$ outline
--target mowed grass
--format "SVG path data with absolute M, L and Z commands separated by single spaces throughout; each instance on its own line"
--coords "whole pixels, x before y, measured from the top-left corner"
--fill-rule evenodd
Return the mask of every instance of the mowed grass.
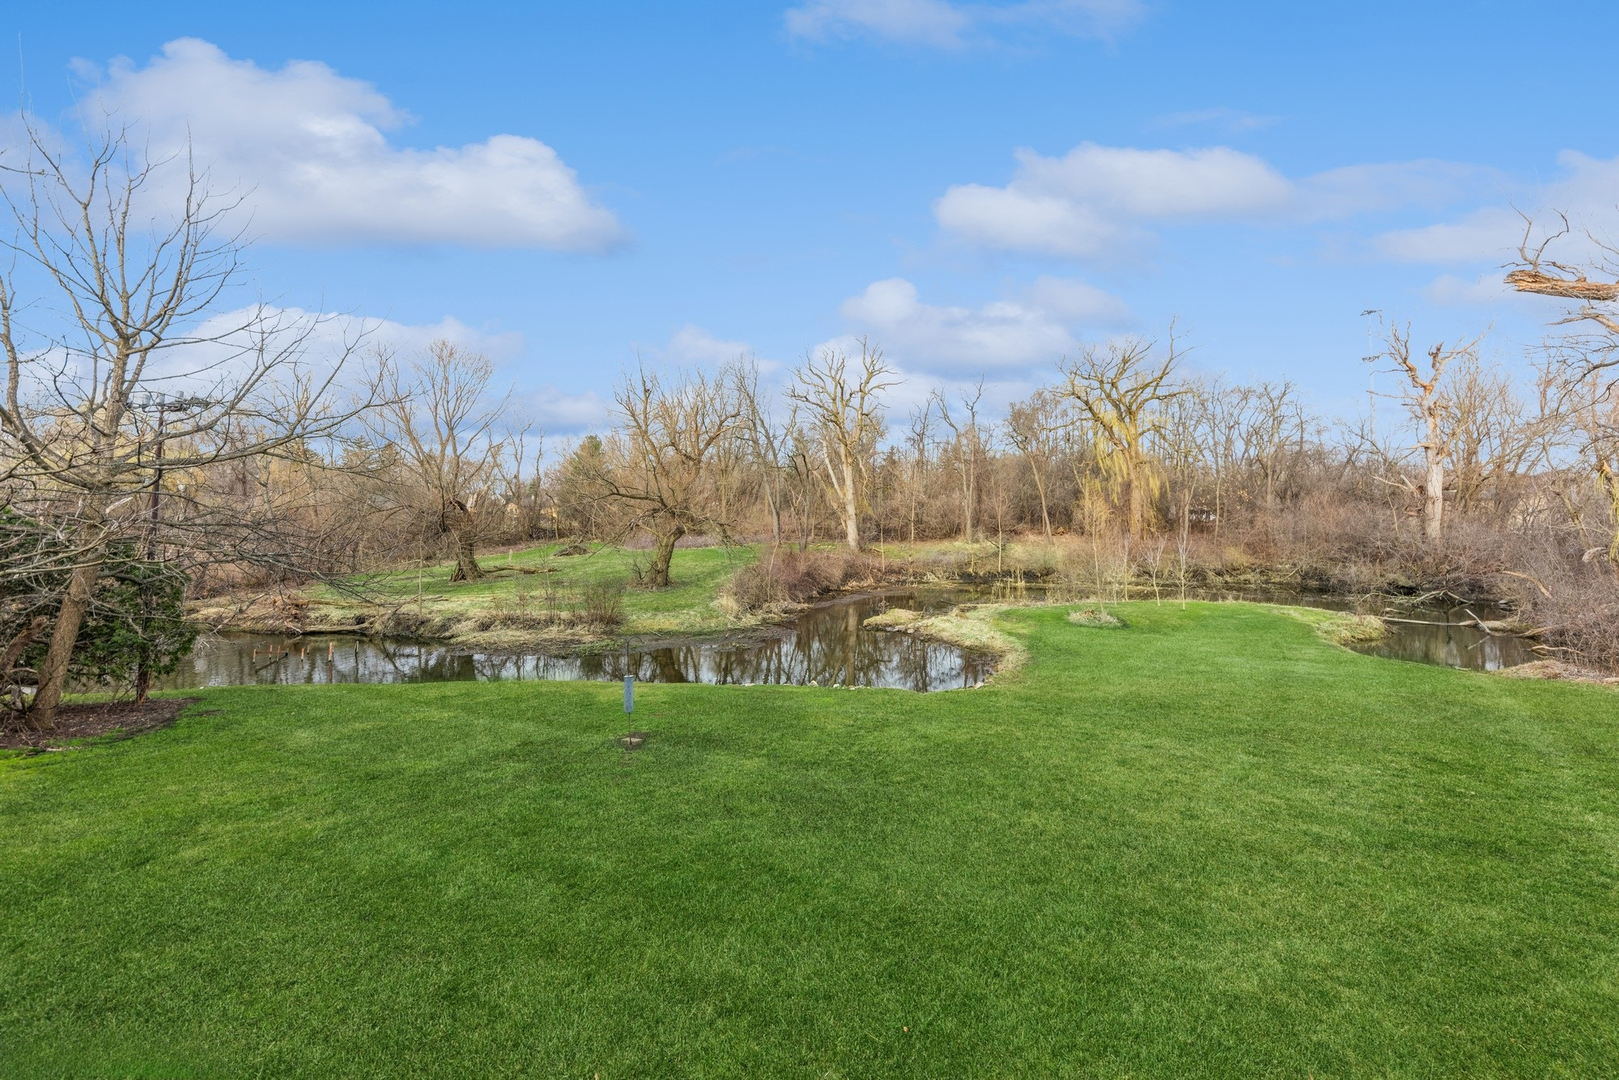
M 1603 688 L 1529 682 L 1374 659 L 1337 649 L 1289 614 L 1250 605 L 1118 605 L 1125 629 L 1074 626 L 1063 608 L 1014 610 L 1001 621 L 1031 652 L 1024 670 L 983 690 L 941 693 L 645 685 L 628 724 L 616 685 L 492 683 L 213 691 L 172 729 L 83 749 L 0 763 L 0 1076 L 1086 1076 L 1604 1075 L 1619 1061 L 1619 699 Z M 631 726 L 652 734 L 630 754 L 613 740 Z

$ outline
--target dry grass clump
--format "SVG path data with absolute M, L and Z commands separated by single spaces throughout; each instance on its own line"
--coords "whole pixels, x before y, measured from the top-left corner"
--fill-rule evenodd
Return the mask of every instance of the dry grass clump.
M 1389 632 L 1386 623 L 1378 617 L 1350 612 L 1337 612 L 1318 609 L 1283 606 L 1275 606 L 1272 610 L 1280 611 L 1309 624 L 1322 639 L 1341 646 L 1368 644 L 1387 638 Z
M 1027 658 L 1027 652 L 1021 643 L 995 626 L 994 618 L 1011 607 L 1028 605 L 986 604 L 959 606 L 947 613 L 928 616 L 907 609 L 895 608 L 864 620 L 863 628 L 912 634 L 975 652 L 995 656 L 999 673 L 1009 672 L 1021 666 Z
M 727 590 L 732 600 L 741 611 L 756 611 L 806 602 L 851 584 L 873 580 L 875 568 L 869 556 L 847 552 L 777 550 L 764 552 L 758 560 L 737 572 Z
M 1104 628 L 1122 628 L 1125 624 L 1115 616 L 1098 607 L 1083 607 L 1070 611 L 1067 616 L 1068 622 L 1081 626 Z
M 869 617 L 862 622 L 862 628 L 878 630 L 898 630 L 910 627 L 926 618 L 923 614 L 910 609 L 895 607 L 877 615 Z
M 1333 617 L 1318 624 L 1316 631 L 1328 640 L 1341 645 L 1369 644 L 1386 638 L 1390 632 L 1383 620 L 1374 616 L 1348 613 L 1333 613 Z

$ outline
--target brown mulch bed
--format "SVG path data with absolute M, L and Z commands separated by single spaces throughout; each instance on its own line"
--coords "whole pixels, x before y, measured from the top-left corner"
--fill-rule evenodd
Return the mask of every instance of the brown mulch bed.
M 7 726 L 0 730 L 0 749 L 20 749 L 49 750 L 80 740 L 115 734 L 127 737 L 168 726 L 175 722 L 182 710 L 201 699 L 195 698 L 151 699 L 142 704 L 127 701 L 64 705 L 59 708 L 53 730 L 47 733 Z

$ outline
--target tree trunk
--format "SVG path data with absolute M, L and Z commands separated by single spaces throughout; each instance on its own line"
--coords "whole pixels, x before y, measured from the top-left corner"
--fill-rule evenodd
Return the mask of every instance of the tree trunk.
M 1431 445 L 1425 449 L 1428 460 L 1428 480 L 1423 488 L 1423 499 L 1421 503 L 1421 534 L 1432 545 L 1444 540 L 1444 454 Z
M 764 489 L 767 501 L 771 525 L 772 542 L 774 547 L 779 547 L 783 540 L 780 482 L 779 474 L 772 479 L 767 473 Z
M 11 699 L 10 708 L 15 712 L 21 712 L 23 707 L 21 687 L 13 678 L 15 669 L 23 654 L 32 643 L 51 626 L 51 620 L 44 616 L 38 616 L 20 630 L 0 653 L 0 685 L 9 686 Z
M 456 531 L 452 530 L 456 549 L 456 568 L 450 579 L 453 582 L 478 580 L 487 576 L 475 558 L 475 537 L 470 529 Z
M 860 539 L 858 515 L 858 498 L 855 488 L 854 470 L 846 457 L 843 466 L 844 478 L 843 493 L 846 542 L 850 550 L 858 552 L 860 548 Z
M 1046 490 L 1043 480 L 1038 469 L 1031 464 L 1031 472 L 1035 481 L 1040 505 L 1044 534 L 1048 543 L 1053 541 L 1052 529 L 1049 516 Z
M 657 536 L 651 565 L 648 572 L 648 585 L 653 588 L 666 588 L 670 586 L 670 568 L 676 543 L 686 533 L 683 527 L 675 525 L 672 530 Z
M 98 558 L 77 566 L 69 577 L 68 586 L 61 603 L 49 645 L 40 670 L 38 687 L 30 711 L 30 721 L 38 730 L 49 731 L 54 725 L 56 712 L 65 688 L 70 660 L 84 618 L 90 607 L 94 586 L 100 574 L 101 563 Z
M 453 500 L 442 513 L 442 523 L 451 531 L 455 545 L 457 566 L 449 581 L 456 582 L 477 580 L 487 576 L 475 558 L 475 519 L 467 505 L 459 500 Z
M 1424 493 L 1424 536 L 1428 543 L 1439 543 L 1443 537 L 1444 484 L 1445 478 L 1443 445 L 1440 438 L 1438 409 L 1428 407 L 1428 437 L 1423 446 L 1426 464 L 1426 477 Z
M 973 542 L 972 511 L 973 498 L 971 481 L 967 472 L 964 468 L 961 474 L 963 501 L 962 537 L 964 542 L 969 543 Z

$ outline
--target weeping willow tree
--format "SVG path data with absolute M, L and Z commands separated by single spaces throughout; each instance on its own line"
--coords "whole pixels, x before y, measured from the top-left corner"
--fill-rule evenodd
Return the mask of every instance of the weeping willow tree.
M 1154 341 L 1131 340 L 1088 349 L 1076 360 L 1062 365 L 1064 381 L 1058 392 L 1078 405 L 1090 422 L 1098 468 L 1115 505 L 1123 507 L 1130 536 L 1139 537 L 1154 524 L 1156 501 L 1163 488 L 1163 474 L 1151 452 L 1151 440 L 1160 430 L 1160 406 L 1188 392 L 1174 381 L 1179 358 L 1173 334 L 1166 352 L 1160 353 Z

